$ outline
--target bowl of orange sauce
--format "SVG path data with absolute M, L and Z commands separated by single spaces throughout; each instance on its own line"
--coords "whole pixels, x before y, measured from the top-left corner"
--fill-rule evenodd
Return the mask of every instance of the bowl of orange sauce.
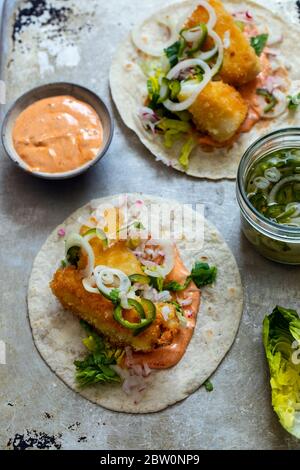
M 63 179 L 76 176 L 87 170 L 101 159 L 107 151 L 113 137 L 113 120 L 107 107 L 98 95 L 86 88 L 79 85 L 63 82 L 41 85 L 29 91 L 20 97 L 12 106 L 7 113 L 3 122 L 2 131 L 2 143 L 7 154 L 13 162 L 27 172 L 39 177 L 49 179 Z

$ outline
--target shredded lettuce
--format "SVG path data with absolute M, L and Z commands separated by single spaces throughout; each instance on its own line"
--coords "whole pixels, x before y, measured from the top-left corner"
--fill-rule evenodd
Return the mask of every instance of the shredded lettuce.
M 163 75 L 162 69 L 163 65 L 160 59 L 151 61 L 146 60 L 142 60 L 138 63 L 142 71 L 146 77 L 149 77 L 154 75 L 158 73 Z
M 182 148 L 181 151 L 179 158 L 179 162 L 181 165 L 185 170 L 188 169 L 189 165 L 189 159 L 190 155 L 193 150 L 197 145 L 197 144 L 196 140 L 192 137 L 190 137 L 185 143 Z
M 181 137 L 182 133 L 174 129 L 170 129 L 166 131 L 164 135 L 164 144 L 166 148 L 172 148 L 172 147 L 177 139 L 178 140 Z
M 191 124 L 187 122 L 179 120 L 166 118 L 162 118 L 157 125 L 157 127 L 163 131 L 174 130 L 178 132 L 187 132 L 191 130 Z
M 163 132 L 164 136 L 164 144 L 167 148 L 171 148 L 176 140 L 181 137 L 182 133 L 188 133 L 191 129 L 191 125 L 189 122 L 175 119 L 164 118 L 159 121 L 157 125 L 158 129 Z
M 82 320 L 81 323 L 88 335 L 83 341 L 83 343 L 90 353 L 87 356 L 84 360 L 76 360 L 74 364 L 76 368 L 76 380 L 79 386 L 83 387 L 98 383 L 113 382 L 120 382 L 120 376 L 109 366 L 117 364 L 120 362 L 124 355 L 124 350 L 113 347 L 94 331 L 92 327 Z
M 160 89 L 159 80 L 157 76 L 153 75 L 149 77 L 147 81 L 147 85 L 148 93 L 150 100 L 149 106 L 153 108 L 157 105 L 160 95 Z
M 282 426 L 290 433 L 300 439 L 300 318 L 296 311 L 277 306 L 270 315 L 266 316 L 263 323 L 263 341 L 271 376 L 270 381 L 272 392 L 272 404 Z

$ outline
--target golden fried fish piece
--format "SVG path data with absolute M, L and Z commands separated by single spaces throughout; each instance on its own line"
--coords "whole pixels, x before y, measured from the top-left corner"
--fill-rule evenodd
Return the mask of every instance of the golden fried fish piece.
M 109 339 L 110 343 L 119 346 L 123 346 L 130 345 L 134 350 L 141 351 L 148 351 L 152 350 L 157 346 L 163 346 L 171 343 L 179 328 L 179 322 L 176 315 L 175 306 L 171 304 L 157 303 L 156 308 L 157 313 L 155 321 L 143 332 L 136 336 L 133 335 L 133 331 L 120 325 L 113 317 L 113 311 L 114 307 L 111 301 L 100 295 L 88 292 L 84 288 L 82 284 L 82 276 L 78 270 L 74 267 L 68 267 L 57 270 L 50 285 L 54 295 L 56 296 L 64 308 L 70 311 L 91 325 L 100 333 Z M 123 310 L 123 317 L 130 322 L 138 322 L 139 318 L 134 310 Z M 169 319 L 166 323 L 161 313 L 161 309 L 167 304 L 170 310 Z
M 129 346 L 138 351 L 151 351 L 156 347 L 170 344 L 179 330 L 180 324 L 176 314 L 175 306 L 169 303 L 156 302 L 156 319 L 145 331 L 134 337 L 133 331 L 120 325 L 113 317 L 114 305 L 101 294 L 91 293 L 85 290 L 82 284 L 82 272 L 73 266 L 57 269 L 50 284 L 53 293 L 58 299 L 64 308 L 70 311 L 91 325 L 100 333 L 107 337 L 112 344 L 119 346 Z M 104 265 L 121 270 L 128 275 L 143 273 L 140 263 L 132 252 L 127 247 L 125 241 L 120 241 L 104 251 L 100 239 L 95 238 L 90 241 L 95 255 L 95 265 Z M 123 318 L 131 322 L 139 322 L 140 320 L 135 310 L 123 310 Z M 167 305 L 169 309 L 168 321 L 166 321 L 161 312 L 162 308 Z M 81 259 L 78 264 L 83 268 Z
M 210 82 L 199 94 L 195 101 L 189 109 L 193 120 L 197 128 L 200 132 L 207 133 L 215 142 L 225 142 L 234 136 L 247 116 L 248 106 L 238 91 L 229 85 L 217 80 L 216 82 Z
M 214 8 L 217 16 L 217 21 L 214 30 L 220 37 L 223 41 L 226 33 L 229 39 L 229 46 L 226 50 L 224 47 L 224 58 L 222 67 L 219 74 L 223 81 L 234 86 L 238 86 L 247 83 L 256 78 L 261 69 L 259 59 L 246 37 L 235 23 L 234 18 L 226 10 L 220 0 L 208 0 L 209 4 Z M 206 23 L 208 20 L 208 13 L 202 6 L 198 6 L 187 21 L 185 27 L 191 28 L 200 23 Z M 208 50 L 213 46 L 212 39 L 208 39 L 205 45 Z

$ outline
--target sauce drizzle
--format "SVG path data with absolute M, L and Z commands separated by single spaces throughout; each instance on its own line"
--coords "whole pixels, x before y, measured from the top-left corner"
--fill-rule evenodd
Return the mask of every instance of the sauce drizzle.
M 135 364 L 141 364 L 146 363 L 152 369 L 164 369 L 169 368 L 177 364 L 183 356 L 192 337 L 196 323 L 197 315 L 199 309 L 201 296 L 200 291 L 193 282 L 182 292 L 178 293 L 177 297 L 182 299 L 188 297 L 192 298 L 192 302 L 190 306 L 182 307 L 185 312 L 187 320 L 187 327 L 181 327 L 174 340 L 170 345 L 160 347 L 150 352 L 133 352 L 133 360 Z M 180 283 L 183 283 L 189 274 L 180 257 L 177 248 L 176 250 L 175 263 L 172 271 L 168 276 L 169 280 L 174 280 Z

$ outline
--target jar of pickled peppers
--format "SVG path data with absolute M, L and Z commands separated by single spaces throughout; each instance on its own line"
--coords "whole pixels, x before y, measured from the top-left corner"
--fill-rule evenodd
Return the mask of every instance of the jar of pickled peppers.
M 259 139 L 250 146 L 242 157 L 238 170 L 237 181 L 237 198 L 241 212 L 242 229 L 245 235 L 260 254 L 274 261 L 287 264 L 300 264 L 300 128 L 287 128 L 272 132 Z

